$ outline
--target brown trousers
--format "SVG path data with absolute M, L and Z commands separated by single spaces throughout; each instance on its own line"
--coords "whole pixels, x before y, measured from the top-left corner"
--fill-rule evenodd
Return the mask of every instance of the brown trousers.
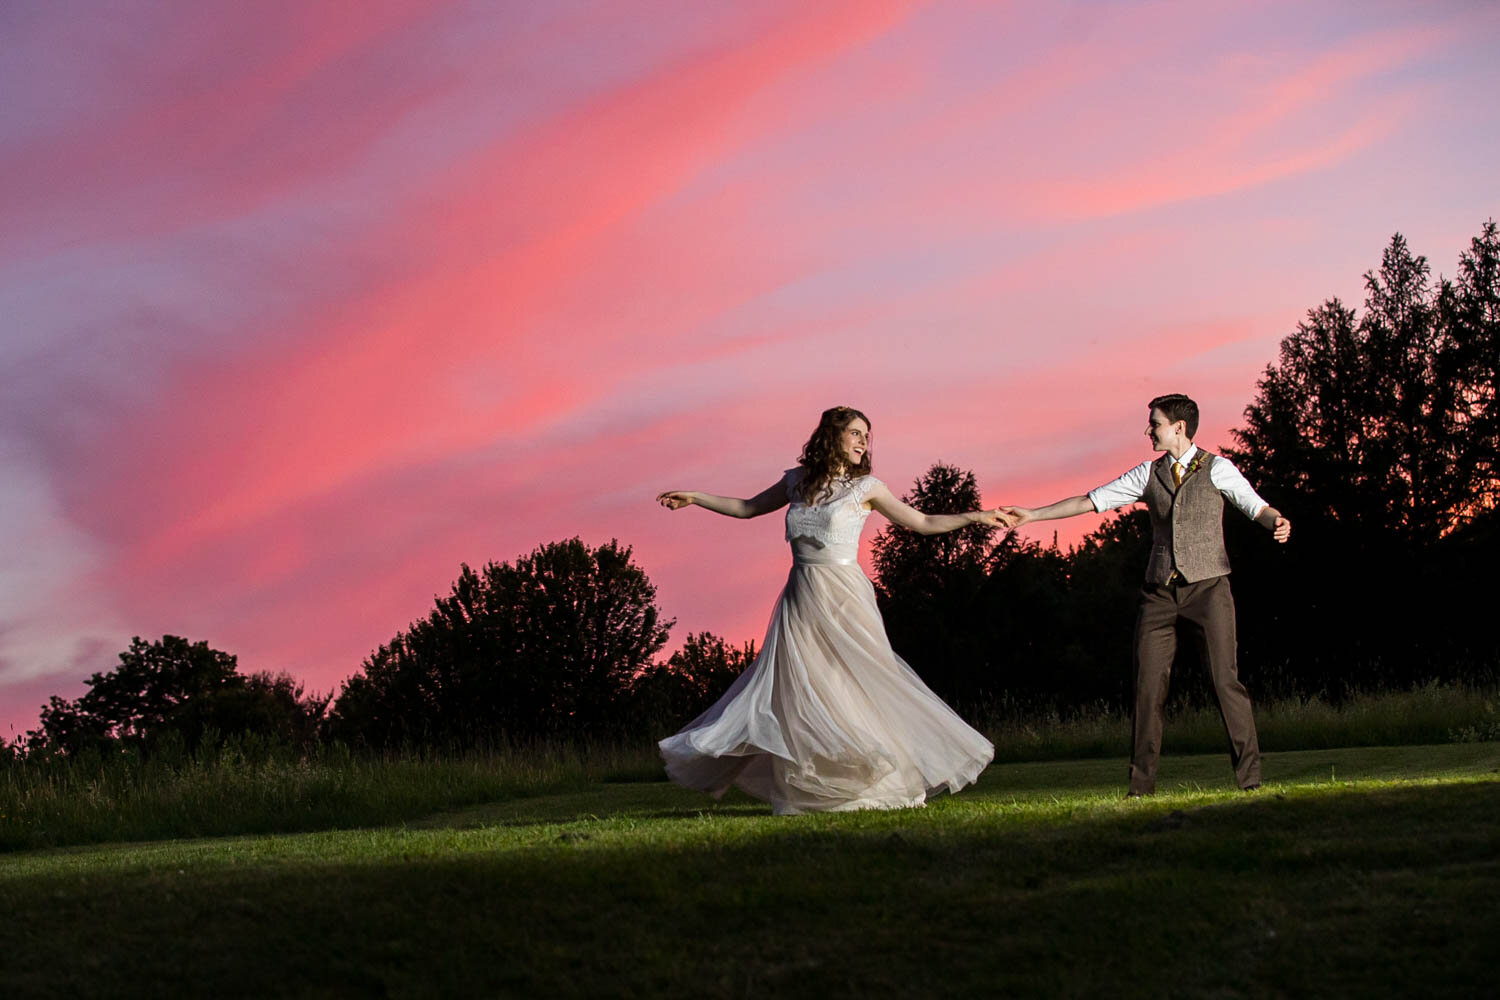
M 1191 584 L 1143 585 L 1135 631 L 1135 673 L 1132 744 L 1129 778 L 1130 791 L 1135 794 L 1152 794 L 1162 745 L 1163 709 L 1167 696 L 1170 671 L 1177 648 L 1178 622 L 1186 623 L 1211 674 L 1229 744 L 1237 783 L 1243 788 L 1260 784 L 1260 756 L 1249 694 L 1237 676 L 1237 644 L 1235 612 L 1228 576 L 1216 576 Z

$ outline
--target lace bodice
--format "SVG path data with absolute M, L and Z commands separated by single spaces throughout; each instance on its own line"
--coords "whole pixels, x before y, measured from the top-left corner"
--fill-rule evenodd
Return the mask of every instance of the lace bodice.
M 790 502 L 786 515 L 786 540 L 792 544 L 795 557 L 810 550 L 822 550 L 827 556 L 852 562 L 856 556 L 860 535 L 870 511 L 863 506 L 865 499 L 882 482 L 871 475 L 834 483 L 816 505 L 804 503 L 795 488 L 804 471 L 800 469 L 789 470 L 786 480 L 787 495 Z

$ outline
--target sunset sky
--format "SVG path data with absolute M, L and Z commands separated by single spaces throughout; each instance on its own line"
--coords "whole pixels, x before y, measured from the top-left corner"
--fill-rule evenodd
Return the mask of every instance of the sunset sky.
M 633 2 L 19 2 L 0 5 L 0 738 L 23 734 L 49 694 L 74 697 L 137 636 L 180 635 L 238 655 L 242 671 L 286 669 L 326 692 L 446 591 L 462 564 L 509 560 L 563 537 L 631 544 L 680 640 L 688 630 L 758 641 L 788 565 L 780 515 L 746 523 L 652 503 L 664 488 L 753 495 L 790 467 L 822 408 L 844 402 L 872 415 L 874 470 L 900 494 L 935 460 L 974 470 L 988 502 L 1040 503 L 1087 490 L 1146 457 L 1145 401 L 1162 391 L 1187 391 L 1204 407 L 1200 444 L 1225 444 L 1281 338 L 1326 297 L 1363 303 L 1362 277 L 1398 230 L 1445 275 L 1500 202 L 1500 4 L 1488 2 Z M 1100 523 L 1087 517 L 1027 531 L 1067 544 Z

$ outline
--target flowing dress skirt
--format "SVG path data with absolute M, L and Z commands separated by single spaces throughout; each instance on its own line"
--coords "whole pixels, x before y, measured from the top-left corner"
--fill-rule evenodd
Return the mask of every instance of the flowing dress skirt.
M 827 564 L 796 564 L 779 599 L 758 657 L 713 706 L 675 735 L 658 743 L 670 777 L 679 784 L 720 796 L 732 785 L 772 804 L 775 814 L 917 806 L 938 789 L 954 791 L 974 781 L 992 758 L 994 747 L 932 692 L 890 646 L 868 577 L 851 561 Z

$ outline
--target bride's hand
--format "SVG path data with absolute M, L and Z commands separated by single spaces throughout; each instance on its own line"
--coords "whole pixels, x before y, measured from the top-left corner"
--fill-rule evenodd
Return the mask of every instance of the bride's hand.
M 669 510 L 676 510 L 692 504 L 693 498 L 691 492 L 679 491 L 667 491 L 658 495 L 657 502 Z
M 999 508 L 976 511 L 975 523 L 983 524 L 995 527 L 1010 527 Z

